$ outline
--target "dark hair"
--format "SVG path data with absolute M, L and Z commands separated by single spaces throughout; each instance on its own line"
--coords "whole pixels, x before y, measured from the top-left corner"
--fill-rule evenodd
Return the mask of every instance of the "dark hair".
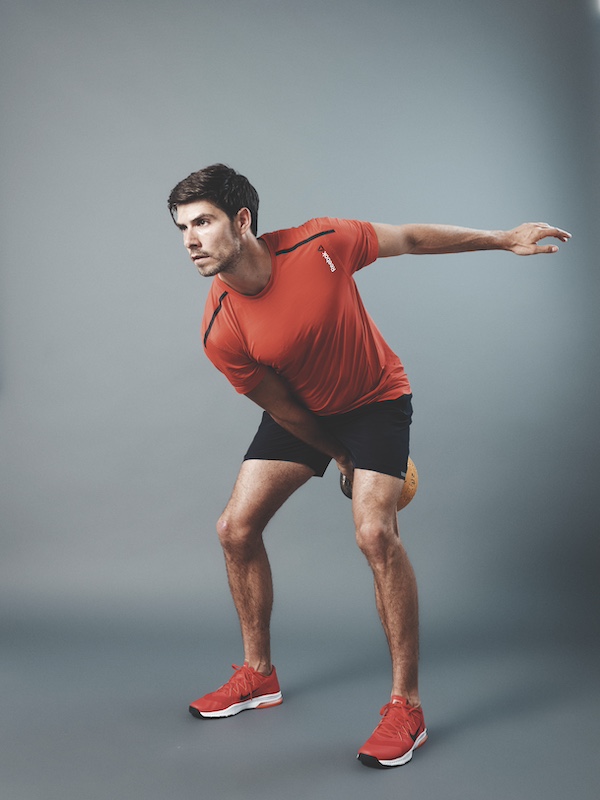
M 177 206 L 202 200 L 206 200 L 212 203 L 226 213 L 232 221 L 241 208 L 248 208 L 251 213 L 251 231 L 257 236 L 257 220 L 259 201 L 258 194 L 247 178 L 226 165 L 218 163 L 207 167 L 191 174 L 176 185 L 170 194 L 168 202 L 169 211 L 174 220 Z

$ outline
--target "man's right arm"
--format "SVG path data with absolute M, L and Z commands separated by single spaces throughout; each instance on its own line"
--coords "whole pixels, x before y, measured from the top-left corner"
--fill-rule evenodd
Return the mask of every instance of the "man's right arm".
M 311 412 L 296 399 L 283 379 L 273 369 L 268 369 L 262 381 L 252 390 L 245 395 L 266 411 L 283 428 L 311 446 L 335 460 L 340 471 L 351 481 L 353 476 L 353 469 L 350 454 L 342 443 L 325 431 L 321 425 L 318 416 Z

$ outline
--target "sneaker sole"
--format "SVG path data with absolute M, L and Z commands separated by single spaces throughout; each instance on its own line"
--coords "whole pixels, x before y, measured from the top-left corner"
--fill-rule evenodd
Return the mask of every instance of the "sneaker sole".
M 283 702 L 282 692 L 272 694 L 264 695 L 233 704 L 225 709 L 219 709 L 215 711 L 201 711 L 192 705 L 189 706 L 189 712 L 195 717 L 200 719 L 205 718 L 224 718 L 233 716 L 243 711 L 253 709 L 264 709 L 279 705 Z
M 357 755 L 358 760 L 364 765 L 372 768 L 387 769 L 401 766 L 409 762 L 412 758 L 414 751 L 424 744 L 427 741 L 428 735 L 426 728 L 417 738 L 413 746 L 409 751 L 399 758 L 390 760 L 378 759 L 374 756 L 361 753 Z

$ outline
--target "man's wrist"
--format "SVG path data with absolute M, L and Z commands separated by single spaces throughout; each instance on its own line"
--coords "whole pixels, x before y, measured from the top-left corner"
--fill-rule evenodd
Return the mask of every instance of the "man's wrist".
M 350 467 L 352 464 L 352 460 L 349 452 L 345 451 L 340 455 L 335 457 L 335 461 L 341 466 L 346 467 Z
M 511 231 L 502 230 L 490 231 L 493 245 L 491 249 L 505 250 L 509 251 L 512 249 L 513 239 L 512 241 Z

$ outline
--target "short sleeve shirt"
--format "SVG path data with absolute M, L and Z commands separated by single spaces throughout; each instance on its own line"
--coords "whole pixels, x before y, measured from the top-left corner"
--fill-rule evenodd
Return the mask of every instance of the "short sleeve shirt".
M 224 283 L 218 275 L 214 278 L 207 300 L 202 325 L 202 335 L 206 354 L 239 393 L 245 394 L 257 387 L 269 367 L 283 377 L 295 395 L 309 410 L 321 415 L 344 413 L 368 403 L 391 399 L 410 393 L 409 382 L 399 358 L 389 347 L 365 309 L 353 276 L 356 271 L 376 260 L 378 252 L 377 235 L 370 223 L 321 217 L 298 227 L 265 234 L 261 238 L 268 246 L 273 270 L 269 282 L 259 294 L 251 296 L 242 295 Z

